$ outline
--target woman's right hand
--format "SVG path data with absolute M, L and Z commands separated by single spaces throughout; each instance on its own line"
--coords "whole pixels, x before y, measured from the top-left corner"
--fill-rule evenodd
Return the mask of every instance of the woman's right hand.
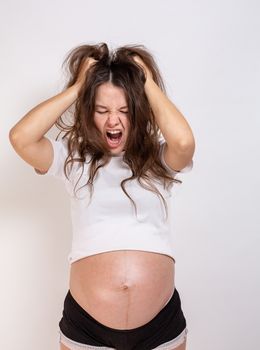
M 88 57 L 82 61 L 81 64 L 80 70 L 75 84 L 76 85 L 80 87 L 84 84 L 84 82 L 86 79 L 87 73 L 90 67 L 98 61 L 91 57 Z

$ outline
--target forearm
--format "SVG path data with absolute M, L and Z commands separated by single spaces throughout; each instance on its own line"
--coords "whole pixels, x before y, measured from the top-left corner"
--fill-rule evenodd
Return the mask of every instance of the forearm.
M 78 96 L 79 87 L 76 85 L 70 87 L 64 91 L 56 95 L 41 103 L 28 112 L 26 115 L 13 126 L 9 133 L 11 141 L 19 143 L 19 146 L 23 147 L 31 143 L 39 141 L 45 134 L 55 123 L 60 116 L 71 106 Z
M 193 134 L 191 129 L 188 123 L 184 117 L 174 104 L 167 97 L 151 78 L 147 78 L 145 85 L 145 91 L 154 114 L 158 125 L 169 147 L 176 149 L 176 147 L 180 148 L 184 148 L 189 147 L 195 143 Z

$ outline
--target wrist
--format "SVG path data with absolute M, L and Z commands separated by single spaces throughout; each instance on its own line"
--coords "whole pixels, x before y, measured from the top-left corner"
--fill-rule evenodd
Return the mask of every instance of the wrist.
M 144 85 L 145 89 L 150 89 L 148 88 L 155 84 L 155 83 L 154 81 L 152 77 L 153 76 L 147 75 L 146 80 Z
M 76 95 L 77 98 L 82 87 L 82 83 L 78 81 L 77 82 L 73 84 L 70 88 Z

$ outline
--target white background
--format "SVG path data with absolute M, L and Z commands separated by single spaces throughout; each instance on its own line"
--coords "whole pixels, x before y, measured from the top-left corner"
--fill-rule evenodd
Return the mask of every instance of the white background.
M 58 349 L 58 323 L 61 317 L 63 301 L 68 289 L 69 266 L 67 262 L 71 239 L 69 200 L 62 185 L 58 180 L 36 175 L 33 169 L 18 156 L 10 145 L 8 137 L 9 129 L 34 106 L 59 92 L 64 80 L 61 64 L 69 49 L 84 43 L 106 42 L 111 48 L 126 44 L 144 44 L 154 56 L 165 80 L 169 96 L 182 112 L 192 127 L 196 140 L 193 171 L 181 176 L 183 182 L 176 195 L 174 203 L 174 232 L 176 243 L 176 286 L 179 291 L 189 330 L 187 350 L 239 350 L 260 348 L 260 287 L 259 238 L 260 230 L 259 207 L 259 131 L 260 52 L 259 41 L 259 2 L 255 0 L 183 1 L 85 1 L 23 1 L 13 0 L 0 3 L 1 63 L 1 195 L 0 273 L 1 279 L 0 302 L 0 348 L 7 350 L 35 350 Z M 48 134 L 56 137 L 56 128 Z

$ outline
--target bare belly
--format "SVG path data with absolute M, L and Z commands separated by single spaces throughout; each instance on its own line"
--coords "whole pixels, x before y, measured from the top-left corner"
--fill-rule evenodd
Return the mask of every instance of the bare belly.
M 138 327 L 150 321 L 164 306 L 174 292 L 174 281 L 175 267 L 174 260 L 170 257 L 164 254 L 149 252 L 130 250 L 119 250 L 93 255 L 79 260 L 71 264 L 70 275 L 70 292 L 77 303 L 99 322 L 109 327 L 117 329 L 130 329 Z

